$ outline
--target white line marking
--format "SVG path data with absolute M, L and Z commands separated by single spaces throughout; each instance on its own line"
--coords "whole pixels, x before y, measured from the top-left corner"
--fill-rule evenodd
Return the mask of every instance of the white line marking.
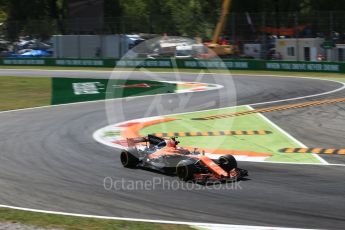
M 312 153 L 311 155 L 312 155 L 319 160 L 324 164 L 328 165 L 329 163 L 319 155 L 317 154 Z
M 292 228 L 270 227 L 255 226 L 245 225 L 236 225 L 218 224 L 208 223 L 190 222 L 176 221 L 158 220 L 154 220 L 134 218 L 114 217 L 110 216 L 90 215 L 74 213 L 63 212 L 51 211 L 35 209 L 27 208 L 12 206 L 4 205 L 0 205 L 0 208 L 8 208 L 22 211 L 26 211 L 40 213 L 59 215 L 87 218 L 103 219 L 110 220 L 132 221 L 137 222 L 157 223 L 164 224 L 190 225 L 195 227 L 199 226 L 202 226 L 210 228 L 225 229 L 234 229 L 232 228 L 239 229 L 280 229 L 282 230 L 287 229 L 285 230 L 291 229 L 295 229 L 297 228 Z
M 343 86 L 340 88 L 330 91 L 313 95 L 298 97 L 289 99 L 275 100 L 277 101 L 264 102 L 249 104 L 252 106 L 262 105 L 278 103 L 283 102 L 298 100 L 310 98 L 321 96 L 322 96 L 338 92 L 345 89 L 345 83 L 340 82 L 336 81 L 333 82 L 341 83 Z M 319 80 L 321 80 L 320 78 Z
M 298 140 L 290 134 L 277 125 L 261 113 L 255 113 L 258 115 L 264 120 L 275 128 L 286 136 L 291 140 L 294 142 L 302 148 L 308 148 L 307 146 Z M 316 154 L 312 154 L 313 156 L 319 160 L 323 164 L 328 164 L 328 162 L 318 155 Z M 251 110 L 253 110 L 253 109 L 250 105 L 246 106 Z
M 307 146 L 303 144 L 303 143 L 299 141 L 284 130 L 280 127 L 274 123 L 261 113 L 255 113 L 258 115 L 264 120 L 275 128 L 286 136 L 291 140 L 297 144 L 298 145 L 304 148 L 307 148 Z M 251 105 L 247 105 L 248 109 L 250 110 L 254 110 Z
M 311 163 L 295 162 L 285 162 L 273 161 L 275 162 L 271 161 L 264 161 L 260 162 L 252 162 L 255 163 L 262 163 L 266 164 L 264 163 L 271 164 L 279 164 L 296 165 L 310 165 L 314 166 L 312 165 L 319 166 L 334 166 L 345 167 L 345 164 L 340 164 L 326 163 L 328 164 L 320 163 Z

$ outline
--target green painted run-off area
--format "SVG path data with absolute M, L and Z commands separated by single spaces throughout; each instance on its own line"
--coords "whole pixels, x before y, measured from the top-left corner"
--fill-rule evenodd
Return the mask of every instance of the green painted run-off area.
M 205 111 L 167 116 L 179 119 L 177 120 L 147 127 L 141 130 L 141 135 L 160 132 L 202 132 L 228 130 L 239 130 L 243 131 L 250 130 L 264 130 L 271 131 L 271 134 L 263 135 L 240 135 L 216 136 L 179 137 L 180 146 L 189 146 L 199 148 L 233 150 L 250 151 L 273 154 L 266 161 L 280 162 L 319 163 L 321 162 L 311 154 L 291 153 L 282 153 L 278 151 L 287 146 L 296 148 L 301 147 L 295 141 L 279 130 L 266 120 L 260 114 L 254 114 L 223 119 L 207 120 L 192 120 L 191 118 L 203 117 L 207 116 L 218 115 L 225 113 L 229 113 L 245 111 L 249 109 L 246 105 L 235 108 L 228 108 Z
M 108 79 L 93 79 L 71 78 L 52 78 L 52 95 L 51 104 L 58 104 L 88 101 L 109 99 L 126 97 L 170 93 L 174 93 L 177 87 L 176 84 L 171 83 L 143 80 L 130 80 Z

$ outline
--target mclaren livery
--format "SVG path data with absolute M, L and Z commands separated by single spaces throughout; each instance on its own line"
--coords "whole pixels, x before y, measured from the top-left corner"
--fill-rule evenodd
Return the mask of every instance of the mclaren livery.
M 168 174 L 176 174 L 182 181 L 193 181 L 199 183 L 236 181 L 244 177 L 248 176 L 247 170 L 238 168 L 236 159 L 231 155 L 222 155 L 216 161 L 206 156 L 204 152 L 200 152 L 195 149 L 192 151 L 178 146 L 179 142 L 175 137 L 169 139 L 165 138 L 161 138 L 153 135 L 149 135 L 145 137 L 127 139 L 128 148 L 122 151 L 120 156 L 121 162 L 124 167 L 131 168 L 140 167 L 159 171 Z

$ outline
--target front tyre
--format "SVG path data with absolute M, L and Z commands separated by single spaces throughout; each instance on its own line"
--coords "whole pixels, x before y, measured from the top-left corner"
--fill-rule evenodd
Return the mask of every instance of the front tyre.
M 123 151 L 120 156 L 121 162 L 124 167 L 129 168 L 133 168 L 137 166 L 139 162 L 138 157 L 137 159 L 134 155 L 127 151 Z
M 179 162 L 176 167 L 176 173 L 179 179 L 183 181 L 189 181 L 194 179 L 195 166 L 193 161 L 187 160 L 183 160 Z
M 225 156 L 220 156 L 218 159 L 218 163 L 221 168 L 227 172 L 231 171 L 233 169 L 237 168 L 237 162 L 235 158 L 231 155 L 223 155 Z

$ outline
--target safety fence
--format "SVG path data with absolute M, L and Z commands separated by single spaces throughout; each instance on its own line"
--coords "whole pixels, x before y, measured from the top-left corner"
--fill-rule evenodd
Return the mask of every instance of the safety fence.
M 345 63 L 339 62 L 308 62 L 286 61 L 275 61 L 236 59 L 225 59 L 221 60 L 217 59 L 213 60 L 187 59 L 66 59 L 44 58 L 4 58 L 0 60 L 0 66 L 51 66 L 58 67 L 56 66 L 73 67 L 99 67 L 116 68 L 114 67 L 123 68 L 137 68 L 141 67 L 150 68 L 177 68 L 200 69 L 218 69 L 241 70 L 257 70 L 280 71 L 316 72 L 322 72 L 345 73 Z

